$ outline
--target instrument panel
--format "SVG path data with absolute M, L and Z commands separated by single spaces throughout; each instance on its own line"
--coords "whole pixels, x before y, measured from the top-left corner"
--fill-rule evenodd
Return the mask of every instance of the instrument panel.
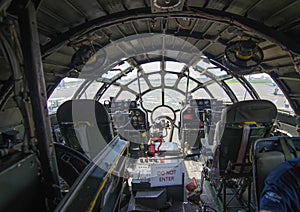
M 208 112 L 211 108 L 211 103 L 210 99 L 191 99 L 189 103 L 186 108 L 184 108 L 181 112 L 181 121 L 183 125 L 180 126 L 185 127 L 186 127 L 199 128 L 197 127 L 203 128 L 205 123 L 206 122 L 207 122 L 209 118 L 208 116 Z
M 128 129 L 132 128 L 136 130 L 147 130 L 148 128 L 148 120 L 146 112 L 139 108 L 138 105 L 137 101 L 128 100 L 124 100 L 118 101 L 113 100 L 106 104 L 107 106 L 108 104 L 110 113 L 111 113 L 115 128 L 124 128 Z
M 131 125 L 132 125 L 134 129 L 139 130 L 146 130 L 147 128 L 147 121 L 146 113 L 140 109 L 138 108 L 133 108 L 135 109 L 130 109 L 129 111 L 131 118 Z
M 209 128 L 211 120 L 211 103 L 210 99 L 191 99 L 189 103 L 186 107 L 181 110 L 180 115 L 180 128 L 179 137 L 184 143 L 188 143 L 191 148 L 196 149 L 201 149 L 202 147 L 201 142 L 201 138 L 204 138 Z
M 139 106 L 138 102 L 134 100 L 115 100 L 111 97 L 111 101 L 105 104 L 109 106 L 109 110 L 113 121 L 113 123 L 115 134 L 119 135 L 122 138 L 127 140 L 131 142 L 130 144 L 130 148 L 139 149 L 140 144 L 145 144 L 148 140 L 148 133 L 149 129 L 148 116 L 146 112 L 143 108 Z
M 123 111 L 128 110 L 132 108 L 136 108 L 138 107 L 137 102 L 138 101 L 126 100 L 116 101 L 112 100 L 111 102 L 110 100 L 110 108 L 112 111 L 123 110 Z
M 198 107 L 198 109 L 210 109 L 211 107 L 211 103 L 210 99 L 194 99 L 190 100 L 190 106 L 194 107 Z

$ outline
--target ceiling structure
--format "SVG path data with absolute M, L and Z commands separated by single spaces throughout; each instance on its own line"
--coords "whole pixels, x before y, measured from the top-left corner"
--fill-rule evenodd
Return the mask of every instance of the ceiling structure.
M 44 0 L 36 3 L 37 15 L 37 21 L 48 96 L 64 76 L 77 77 L 78 73 L 71 64 L 72 57 L 81 45 L 91 45 L 103 48 L 117 40 L 145 33 L 160 33 L 180 38 L 194 46 L 214 63 L 222 66 L 226 45 L 239 40 L 246 36 L 256 41 L 259 47 L 263 50 L 264 58 L 256 72 L 261 73 L 269 73 L 288 98 L 296 114 L 300 115 L 300 93 L 299 89 L 300 81 L 300 44 L 299 40 L 300 30 L 300 1 L 288 0 L 281 1 L 259 0 L 155 0 L 91 0 L 87 1 L 75 0 Z M 161 60 L 163 56 L 144 53 L 133 57 L 137 66 L 144 63 Z M 174 3 L 174 7 L 166 9 L 161 4 L 171 4 Z

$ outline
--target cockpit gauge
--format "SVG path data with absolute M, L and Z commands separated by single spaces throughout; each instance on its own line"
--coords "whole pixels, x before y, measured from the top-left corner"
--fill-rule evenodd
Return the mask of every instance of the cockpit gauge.
M 131 101 L 130 104 L 130 108 L 137 108 L 137 102 L 135 101 Z

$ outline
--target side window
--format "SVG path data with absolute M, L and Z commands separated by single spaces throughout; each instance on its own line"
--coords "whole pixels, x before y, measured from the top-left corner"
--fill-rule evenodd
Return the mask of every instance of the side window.
M 252 74 L 254 75 L 250 75 L 246 76 L 246 78 L 255 89 L 261 99 L 265 99 L 270 101 L 274 103 L 277 107 L 279 109 L 285 110 L 288 111 L 293 111 L 283 93 L 272 79 L 268 74 Z
M 252 98 L 251 96 L 246 89 L 237 79 L 233 78 L 234 79 L 226 80 L 225 82 L 235 94 L 238 100 L 240 101 L 247 100 L 251 100 Z
M 64 78 L 55 89 L 48 99 L 48 103 L 47 101 L 48 106 L 48 110 L 49 114 L 57 113 L 56 112 L 57 108 L 64 102 L 72 98 L 72 97 L 77 90 L 83 82 L 84 81 L 83 79 L 71 78 Z

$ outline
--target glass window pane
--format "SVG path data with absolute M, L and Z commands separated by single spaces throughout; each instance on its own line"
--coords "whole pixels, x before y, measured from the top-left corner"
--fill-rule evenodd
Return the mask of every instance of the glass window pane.
M 224 82 L 228 83 L 227 84 L 232 90 L 235 94 L 238 100 L 241 101 L 245 100 L 249 100 L 253 99 L 249 93 L 243 85 L 242 87 L 242 84 L 236 79 L 231 79 Z
M 197 90 L 191 94 L 192 96 L 192 98 L 197 99 L 199 99 L 204 98 L 209 99 L 211 98 L 207 92 L 206 93 L 205 89 L 201 88 Z
M 212 79 L 204 74 L 198 74 L 198 77 L 194 78 L 201 83 L 204 83 L 209 81 L 212 80 Z
M 161 66 L 160 62 L 149 62 L 151 63 L 142 64 L 141 66 L 146 73 L 149 73 L 159 71 L 161 70 L 160 66 Z
M 229 97 L 225 91 L 223 90 L 221 86 L 216 83 L 214 83 L 208 86 L 207 87 L 210 92 L 211 92 L 214 97 L 215 98 L 216 98 L 223 101 L 227 102 L 231 102 L 230 98 Z
M 185 64 L 178 62 L 172 62 L 168 61 L 167 63 L 166 61 L 166 67 L 165 67 L 167 71 L 168 71 L 179 72 L 177 73 L 181 72 L 181 71 Z
M 101 87 L 104 84 L 102 83 L 97 81 L 93 81 L 86 90 L 84 94 L 79 98 L 82 99 L 94 99 L 95 96 L 97 92 Z
M 161 86 L 161 75 L 159 74 L 152 74 L 148 76 L 148 78 L 150 82 L 153 87 L 157 87 Z
M 183 77 L 180 81 L 178 85 L 178 89 L 179 89 L 185 92 L 186 91 L 187 83 L 187 77 Z M 190 79 L 189 84 L 188 91 L 190 91 L 196 87 L 197 85 L 197 83 L 191 80 Z
M 117 96 L 116 100 L 135 100 L 136 98 L 136 96 L 132 93 L 128 91 L 123 91 Z
M 168 86 L 174 86 L 175 83 L 178 78 L 178 76 L 174 74 L 166 74 L 165 77 L 165 85 Z
M 48 108 L 49 114 L 55 113 L 58 107 L 64 102 L 72 98 L 74 94 L 80 86 L 84 81 L 84 79 L 72 78 L 64 78 L 55 89 L 49 98 L 47 104 L 48 104 Z
M 165 105 L 167 105 L 173 108 L 174 110 L 181 109 L 182 107 L 181 103 L 184 102 L 185 98 L 186 97 L 182 94 L 174 90 L 169 89 L 165 89 Z
M 142 93 L 147 90 L 149 89 L 149 87 L 144 79 L 145 78 L 140 78 L 140 83 L 141 91 Z M 137 92 L 139 92 L 138 81 L 139 80 L 136 80 L 134 81 L 128 85 L 128 89 L 129 88 Z
M 151 110 L 152 110 L 159 105 L 163 104 L 162 103 L 162 90 L 160 89 L 156 89 L 146 93 L 143 97 L 143 105 L 146 109 Z
M 272 79 L 268 74 L 252 74 L 254 75 L 250 75 L 246 76 L 246 78 L 254 88 L 260 97 L 261 99 L 265 99 L 270 101 L 274 103 L 277 107 L 278 109 L 282 109 L 290 111 L 293 111 L 283 93 Z
M 210 78 L 204 74 L 198 71 L 191 67 L 189 69 L 190 73 L 190 77 L 202 83 L 206 82 L 212 79 Z
M 172 119 L 173 121 L 175 118 L 175 116 L 173 115 L 177 115 L 173 113 L 173 111 L 169 108 L 164 106 L 160 106 L 162 107 L 158 107 L 155 111 L 154 110 L 152 116 L 154 121 L 157 117 L 162 116 L 166 116 Z
M 104 103 L 105 100 L 110 100 L 110 97 L 115 97 L 120 90 L 120 87 L 116 87 L 118 86 L 111 85 L 102 96 L 100 100 L 101 103 Z

